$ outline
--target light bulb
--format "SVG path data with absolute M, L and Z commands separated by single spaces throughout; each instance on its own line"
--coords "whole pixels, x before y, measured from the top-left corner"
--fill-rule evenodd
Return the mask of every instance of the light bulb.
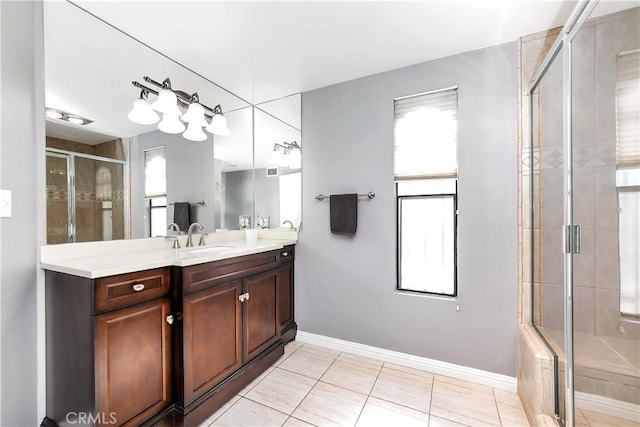
M 158 129 L 166 133 L 175 134 L 184 132 L 185 126 L 179 119 L 177 115 L 163 114 L 163 119 L 158 125 Z
M 194 141 L 203 141 L 207 139 L 207 135 L 203 131 L 201 126 L 192 123 L 188 123 L 187 130 L 183 133 L 183 137 L 189 140 Z
M 55 110 L 51 109 L 46 109 L 45 113 L 46 117 L 53 119 L 59 119 L 63 117 L 63 114 Z
M 215 114 L 212 118 L 211 122 L 206 128 L 207 131 L 213 134 L 221 136 L 229 136 L 230 132 L 227 126 L 226 118 L 221 114 Z
M 133 108 L 128 115 L 128 117 L 132 122 L 145 125 L 157 123 L 160 119 L 159 115 L 154 111 L 151 106 L 146 100 L 140 98 L 135 100 L 133 104 Z
M 195 102 L 190 104 L 187 111 L 181 118 L 184 122 L 195 125 L 201 127 L 207 126 L 208 124 L 205 118 L 205 114 L 204 109 L 201 104 Z
M 167 114 L 175 116 L 180 116 L 182 113 L 177 106 L 177 98 L 174 92 L 168 89 L 163 89 L 159 92 L 158 99 L 150 106 L 155 110 L 164 114 Z
M 73 116 L 68 116 L 67 119 L 67 121 L 73 124 L 78 125 L 82 125 L 84 124 L 84 120 L 81 118 Z

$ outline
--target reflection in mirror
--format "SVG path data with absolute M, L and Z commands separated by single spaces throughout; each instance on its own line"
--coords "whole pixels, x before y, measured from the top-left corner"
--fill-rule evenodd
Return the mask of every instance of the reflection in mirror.
M 300 121 L 301 94 L 295 95 L 260 105 L 255 110 L 255 141 L 254 145 L 255 167 L 255 208 L 256 228 L 287 229 L 300 229 L 301 221 L 301 153 L 303 149 L 301 140 Z
M 141 81 L 145 75 L 159 81 L 169 76 L 174 86 L 191 94 L 197 92 L 202 103 L 212 107 L 220 104 L 231 132 L 246 136 L 242 143 L 243 156 L 252 159 L 251 134 L 252 119 L 242 120 L 236 125 L 248 128 L 239 130 L 230 119 L 234 112 L 251 111 L 250 105 L 222 88 L 163 56 L 68 2 L 46 2 L 44 6 L 45 60 L 45 101 L 47 110 L 47 227 L 48 243 L 148 237 L 160 232 L 166 235 L 166 224 L 175 222 L 177 201 L 189 203 L 187 223 L 200 222 L 209 232 L 221 227 L 222 217 L 215 215 L 223 184 L 215 175 L 219 169 L 214 167 L 214 136 L 206 132 L 204 141 L 188 141 L 182 135 L 159 132 L 156 124 L 142 125 L 130 121 L 128 115 L 141 91 L 130 82 Z M 166 165 L 166 194 L 146 193 L 145 153 L 163 146 Z M 224 147 L 224 137 L 215 136 L 215 144 Z

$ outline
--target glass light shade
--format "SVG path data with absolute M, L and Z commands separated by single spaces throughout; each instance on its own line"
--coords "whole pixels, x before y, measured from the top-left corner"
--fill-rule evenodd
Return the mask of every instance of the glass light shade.
M 291 157 L 288 151 L 286 151 L 280 155 L 278 166 L 283 167 L 289 167 L 290 161 L 290 157 Z
M 179 119 L 177 115 L 163 114 L 163 119 L 158 125 L 158 129 L 166 133 L 174 134 L 181 133 L 185 130 L 185 126 Z
M 290 151 L 289 156 L 289 168 L 294 169 L 300 169 L 301 167 L 301 151 L 302 150 L 295 148 Z
M 182 113 L 177 106 L 177 99 L 176 95 L 172 91 L 167 89 L 164 89 L 159 92 L 158 99 L 150 106 L 155 110 L 164 114 L 167 114 L 175 116 L 180 116 Z
M 205 112 L 203 106 L 200 104 L 195 102 L 190 104 L 187 111 L 181 118 L 184 122 L 195 125 L 201 127 L 207 126 L 208 124 L 205 118 Z
M 150 104 L 145 100 L 140 98 L 135 100 L 133 104 L 133 108 L 128 115 L 128 117 L 132 122 L 145 125 L 157 123 L 160 119 L 159 115 L 152 109 Z
M 207 131 L 213 134 L 221 136 L 229 136 L 230 132 L 227 126 L 226 118 L 221 114 L 215 114 L 212 118 L 211 122 L 206 128 Z
M 192 123 L 188 123 L 187 130 L 183 133 L 183 137 L 189 140 L 194 141 L 203 141 L 207 139 L 207 135 L 203 131 L 201 126 Z
M 278 151 L 280 150 L 273 150 L 270 156 L 269 163 L 272 165 L 279 165 L 281 160 L 282 154 Z

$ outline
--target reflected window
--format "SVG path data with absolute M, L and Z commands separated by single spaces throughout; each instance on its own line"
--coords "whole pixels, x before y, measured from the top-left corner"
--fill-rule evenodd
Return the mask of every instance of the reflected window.
M 166 185 L 166 163 L 165 146 L 144 151 L 145 189 L 145 199 L 147 203 L 148 232 L 147 237 L 157 236 L 166 234 L 167 220 Z
M 399 98 L 394 101 L 395 120 L 394 133 L 394 173 L 396 184 L 398 253 L 397 258 L 397 290 L 457 297 L 457 270 L 456 265 L 457 237 L 457 87 L 408 97 Z
M 616 176 L 618 199 L 618 231 L 620 284 L 620 312 L 625 316 L 640 317 L 640 249 L 639 245 L 640 237 L 640 50 L 620 53 L 617 57 L 616 100 L 616 125 L 617 135 Z

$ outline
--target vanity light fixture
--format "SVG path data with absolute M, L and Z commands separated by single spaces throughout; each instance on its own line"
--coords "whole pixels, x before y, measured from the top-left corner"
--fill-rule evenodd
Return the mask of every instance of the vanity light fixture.
M 153 124 L 157 123 L 160 119 L 159 115 L 155 112 L 147 100 L 149 92 L 145 90 L 141 90 L 140 97 L 134 101 L 133 108 L 127 117 L 132 121 L 141 124 Z
M 93 121 L 78 115 L 66 112 L 61 110 L 50 108 L 45 108 L 45 116 L 50 119 L 58 120 L 63 121 L 77 125 L 83 126 L 92 123 Z
M 170 79 L 166 78 L 161 84 L 145 76 L 144 81 L 161 88 L 157 91 L 135 81 L 131 83 L 136 87 L 141 89 L 140 98 L 134 102 L 134 107 L 128 116 L 131 121 L 141 124 L 153 124 L 158 122 L 159 118 L 155 111 L 162 113 L 162 120 L 158 125 L 158 129 L 164 132 L 173 134 L 181 133 L 185 139 L 196 141 L 203 141 L 207 139 L 207 135 L 203 132 L 203 128 L 214 135 L 223 136 L 230 135 L 222 109 L 219 104 L 213 108 L 201 104 L 197 92 L 190 95 L 184 91 L 172 89 Z M 150 93 L 159 97 L 150 105 L 146 99 Z M 156 118 L 152 120 L 153 116 L 148 113 L 153 113 Z M 181 108 L 187 110 L 184 114 Z
M 301 169 L 301 146 L 295 141 L 289 143 L 285 142 L 279 143 L 275 143 L 270 159 L 270 164 L 277 165 L 281 167 L 288 167 L 291 169 Z

